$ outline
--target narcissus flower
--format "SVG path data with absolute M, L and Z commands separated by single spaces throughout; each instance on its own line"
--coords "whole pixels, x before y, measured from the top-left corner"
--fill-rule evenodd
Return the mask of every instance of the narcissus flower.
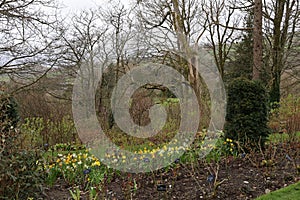
M 92 166 L 100 166 L 101 164 L 99 160 L 95 161 L 93 164 L 92 162 Z

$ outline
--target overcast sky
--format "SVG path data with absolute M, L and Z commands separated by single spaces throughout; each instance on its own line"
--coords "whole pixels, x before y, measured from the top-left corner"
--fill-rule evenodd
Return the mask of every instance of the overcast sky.
M 83 9 L 96 7 L 99 6 L 104 6 L 108 4 L 111 0 L 58 0 L 67 7 L 66 10 L 66 12 L 71 11 L 71 12 L 76 11 Z M 133 0 L 119 0 L 125 5 L 129 5 L 129 2 Z
M 66 8 L 72 10 L 76 11 L 74 10 L 79 10 L 89 8 L 96 7 L 94 6 L 100 5 L 104 3 L 105 3 L 106 0 L 60 0 L 62 4 L 63 4 L 67 7 L 69 8 Z

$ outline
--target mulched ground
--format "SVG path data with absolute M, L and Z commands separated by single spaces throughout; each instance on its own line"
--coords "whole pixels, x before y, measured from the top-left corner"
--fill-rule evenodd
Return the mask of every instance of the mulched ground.
M 263 154 L 259 153 L 246 154 L 244 158 L 235 158 L 230 157 L 221 161 L 219 164 L 218 176 L 215 183 L 220 183 L 218 187 L 214 187 L 215 175 L 213 171 L 217 169 L 217 163 L 209 165 L 199 159 L 198 164 L 188 165 L 176 164 L 173 168 L 166 172 L 162 170 L 157 171 L 150 174 L 126 174 L 116 175 L 110 183 L 105 186 L 99 199 L 123 200 L 132 199 L 188 199 L 235 199 L 239 200 L 253 199 L 269 191 L 273 191 L 284 187 L 300 180 L 300 174 L 297 168 L 300 164 L 300 145 L 298 143 L 286 145 L 279 144 L 276 148 L 272 147 Z M 69 186 L 65 184 L 61 179 L 53 187 L 46 190 L 46 195 L 42 199 L 70 199 Z M 88 194 L 83 194 L 82 199 L 88 199 Z M 134 184 L 134 179 L 138 190 L 134 190 Z

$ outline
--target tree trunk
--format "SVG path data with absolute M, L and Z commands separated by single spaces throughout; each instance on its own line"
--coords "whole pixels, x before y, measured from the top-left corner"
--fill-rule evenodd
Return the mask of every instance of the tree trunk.
M 273 80 L 270 92 L 270 101 L 273 102 L 280 102 L 280 87 L 281 77 L 281 73 L 279 71 L 275 71 L 277 72 L 273 73 Z
M 272 53 L 272 84 L 270 92 L 270 101 L 273 102 L 280 102 L 280 90 L 281 72 L 284 64 L 283 59 L 284 49 L 285 43 L 286 45 L 287 30 L 281 30 L 283 19 L 285 5 L 285 1 L 281 0 L 276 0 L 274 23 L 273 37 L 274 37 Z M 284 24 L 284 27 L 288 27 L 288 22 Z
M 260 80 L 260 74 L 262 67 L 262 22 L 262 0 L 255 0 L 254 15 L 254 19 L 253 38 L 253 80 Z

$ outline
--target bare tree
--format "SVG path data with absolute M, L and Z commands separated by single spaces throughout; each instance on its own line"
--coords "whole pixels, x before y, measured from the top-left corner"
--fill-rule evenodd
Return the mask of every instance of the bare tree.
M 206 15 L 208 23 L 208 34 L 207 38 L 212 48 L 215 61 L 220 73 L 222 78 L 224 78 L 225 64 L 230 52 L 233 45 L 238 38 L 235 32 L 242 29 L 238 28 L 240 21 L 239 16 L 235 14 L 236 9 L 232 8 L 232 4 L 236 1 L 228 3 L 227 5 L 225 0 L 219 0 L 217 1 L 210 1 L 204 2 L 202 8 Z
M 267 42 L 267 46 L 269 50 L 270 55 L 271 75 L 272 75 L 270 96 L 272 102 L 280 102 L 280 97 L 281 77 L 283 72 L 288 68 L 290 68 L 288 58 L 291 54 L 292 50 L 298 45 L 294 37 L 297 31 L 299 31 L 299 17 L 300 15 L 299 8 L 300 10 L 299 1 L 295 0 L 272 0 L 269 4 L 265 1 L 264 9 L 265 25 L 265 35 Z
M 75 13 L 70 19 L 59 24 L 60 38 L 58 42 L 60 46 L 60 51 L 61 57 L 54 70 L 55 72 L 52 76 L 50 82 L 45 89 L 49 95 L 59 99 L 71 100 L 72 81 L 78 74 L 80 67 L 88 70 L 90 74 L 94 74 L 95 67 L 108 61 L 107 54 L 102 46 L 105 44 L 105 35 L 107 28 L 101 21 L 98 10 L 94 9 L 84 10 L 78 13 Z M 89 83 L 95 85 L 97 83 Z
M 187 55 L 192 55 L 191 49 L 197 48 L 206 28 L 206 21 L 201 16 L 200 2 L 196 0 L 181 1 L 177 0 L 173 0 L 169 1 L 139 1 L 139 16 L 146 28 L 150 33 L 149 37 L 153 47 L 159 52 L 166 52 L 167 55 L 170 50 L 181 52 Z M 195 59 L 189 56 L 191 60 L 187 60 L 187 70 L 183 68 L 179 69 L 181 72 L 188 71 L 188 79 L 197 91 L 199 82 L 198 78 L 198 74 L 196 70 L 193 66 Z M 180 58 L 178 62 L 183 62 Z
M 99 14 L 99 10 L 95 9 L 91 9 L 89 10 L 85 10 L 73 16 L 70 23 L 63 31 L 62 42 L 64 46 L 64 62 L 61 67 L 66 68 L 70 68 L 72 71 L 77 70 L 79 65 L 89 63 L 93 65 L 97 63 L 103 63 L 107 62 L 108 57 L 108 53 L 106 53 L 104 48 L 102 48 L 105 43 L 105 38 L 108 27 L 102 23 L 101 18 Z
M 209 98 L 208 92 L 203 79 L 199 75 L 199 73 L 196 67 L 198 59 L 196 52 L 200 46 L 201 39 L 202 39 L 207 28 L 207 20 L 201 6 L 201 2 L 198 0 L 175 0 L 161 1 L 156 0 L 152 1 L 139 1 L 138 8 L 138 15 L 144 27 L 147 31 L 145 35 L 149 42 L 153 50 L 154 59 L 158 62 L 166 63 L 172 66 L 188 79 L 199 101 L 200 111 L 202 116 L 209 116 L 210 111 L 204 100 Z M 199 125 L 200 128 L 202 125 L 207 126 L 207 121 L 203 120 Z
M 45 0 L 25 0 L 21 1 L 15 0 L 2 0 L 0 3 L 0 19 L 1 23 L 0 28 L 0 75 L 4 75 L 9 76 L 16 81 L 26 80 L 26 84 L 31 84 L 35 82 L 53 67 L 60 57 L 57 47 L 57 43 L 59 35 L 57 35 L 56 23 L 58 20 L 56 11 L 58 7 L 53 1 Z M 45 10 L 47 7 L 47 15 Z
M 299 39 L 300 37 L 300 33 L 299 31 L 295 33 L 294 38 L 293 44 L 291 48 L 287 54 L 286 61 L 286 66 L 281 76 L 281 87 L 279 87 L 283 90 L 281 92 L 281 96 L 285 96 L 292 93 L 293 94 L 299 94 L 300 92 L 300 48 L 299 50 L 300 43 Z
M 107 25 L 108 29 L 107 37 L 107 41 L 110 45 L 110 49 L 111 55 L 110 57 L 115 66 L 115 81 L 117 82 L 121 74 L 125 74 L 129 63 L 129 59 L 135 57 L 135 54 L 138 54 L 138 52 L 135 52 L 136 47 L 134 38 L 139 34 L 136 30 L 133 19 L 132 13 L 132 9 L 127 9 L 122 3 L 118 2 L 112 2 L 110 6 L 106 9 L 101 12 L 101 17 L 104 23 Z

